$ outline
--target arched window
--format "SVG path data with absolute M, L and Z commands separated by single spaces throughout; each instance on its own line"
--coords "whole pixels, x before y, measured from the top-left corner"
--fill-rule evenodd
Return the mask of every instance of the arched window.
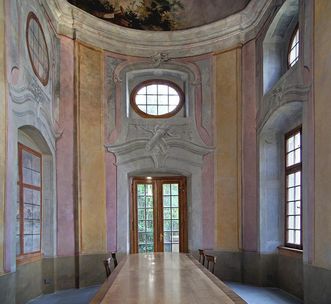
M 184 102 L 184 94 L 180 87 L 174 83 L 170 81 L 162 80 L 149 80 L 141 83 L 134 88 L 131 94 L 131 105 L 136 112 L 141 116 L 147 118 L 167 118 L 173 116 L 180 111 L 183 106 Z
M 289 49 L 288 54 L 288 67 L 290 68 L 298 61 L 299 57 L 299 30 L 297 27 L 296 30 L 294 32 L 290 41 Z

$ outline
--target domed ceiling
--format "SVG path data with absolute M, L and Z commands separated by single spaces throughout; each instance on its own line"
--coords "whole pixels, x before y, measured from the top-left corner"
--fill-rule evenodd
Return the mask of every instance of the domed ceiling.
M 245 8 L 250 0 L 68 0 L 68 2 L 89 13 L 106 21 L 120 25 L 125 27 L 143 30 L 169 31 L 186 29 L 203 25 L 222 19 L 238 12 Z

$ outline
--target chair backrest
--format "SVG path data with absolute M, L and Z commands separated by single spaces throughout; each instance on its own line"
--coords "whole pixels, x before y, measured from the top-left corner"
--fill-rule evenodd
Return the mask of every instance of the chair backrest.
M 114 252 L 112 252 L 111 255 L 114 262 L 114 268 L 116 268 L 118 264 L 117 258 L 116 257 L 116 253 Z
M 212 255 L 207 255 L 207 254 L 205 255 L 207 262 L 207 266 L 206 266 L 208 270 L 212 272 L 214 275 L 214 271 L 216 262 L 216 257 Z
M 205 254 L 203 249 L 198 249 L 199 253 L 199 261 L 203 266 L 205 263 Z
M 106 274 L 107 279 L 110 275 L 111 273 L 110 265 L 111 261 L 111 259 L 113 258 L 108 258 L 103 261 L 103 263 L 105 268 Z

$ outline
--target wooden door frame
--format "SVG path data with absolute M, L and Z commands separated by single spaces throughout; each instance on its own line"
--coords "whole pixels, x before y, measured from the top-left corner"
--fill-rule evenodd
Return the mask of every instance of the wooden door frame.
M 138 183 L 151 184 L 153 185 L 154 223 L 154 252 L 161 252 L 164 250 L 163 241 L 160 240 L 160 234 L 163 234 L 163 221 L 159 219 L 163 219 L 163 208 L 160 208 L 161 204 L 156 202 L 162 202 L 162 184 L 171 183 L 179 183 L 179 224 L 180 222 L 179 235 L 180 239 L 179 248 L 179 252 L 188 252 L 188 238 L 187 203 L 187 182 L 185 176 L 170 176 L 146 178 L 146 177 L 132 177 L 131 184 L 130 220 L 130 253 L 138 253 L 138 237 L 137 220 L 138 222 L 137 213 L 137 194 L 136 187 Z

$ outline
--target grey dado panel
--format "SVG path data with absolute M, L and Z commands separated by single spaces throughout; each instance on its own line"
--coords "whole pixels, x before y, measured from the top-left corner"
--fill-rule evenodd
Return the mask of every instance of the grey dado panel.
M 0 275 L 0 303 L 7 304 L 15 304 L 15 273 L 7 273 L 9 274 L 4 274 Z
M 331 290 L 330 286 L 331 278 L 331 270 L 329 270 L 305 264 L 303 269 L 304 275 L 304 303 L 313 304 L 331 304 Z
M 278 286 L 277 267 L 277 254 L 260 254 L 253 252 L 243 252 L 242 259 L 242 281 L 246 284 L 253 284 L 251 285 L 270 287 Z
M 24 304 L 28 301 L 42 294 L 42 286 L 41 282 L 42 278 L 42 260 L 18 266 L 16 272 L 16 304 Z
M 280 255 L 278 257 L 278 274 L 279 288 L 280 288 L 302 299 L 303 297 L 303 264 L 302 257 L 291 257 Z

